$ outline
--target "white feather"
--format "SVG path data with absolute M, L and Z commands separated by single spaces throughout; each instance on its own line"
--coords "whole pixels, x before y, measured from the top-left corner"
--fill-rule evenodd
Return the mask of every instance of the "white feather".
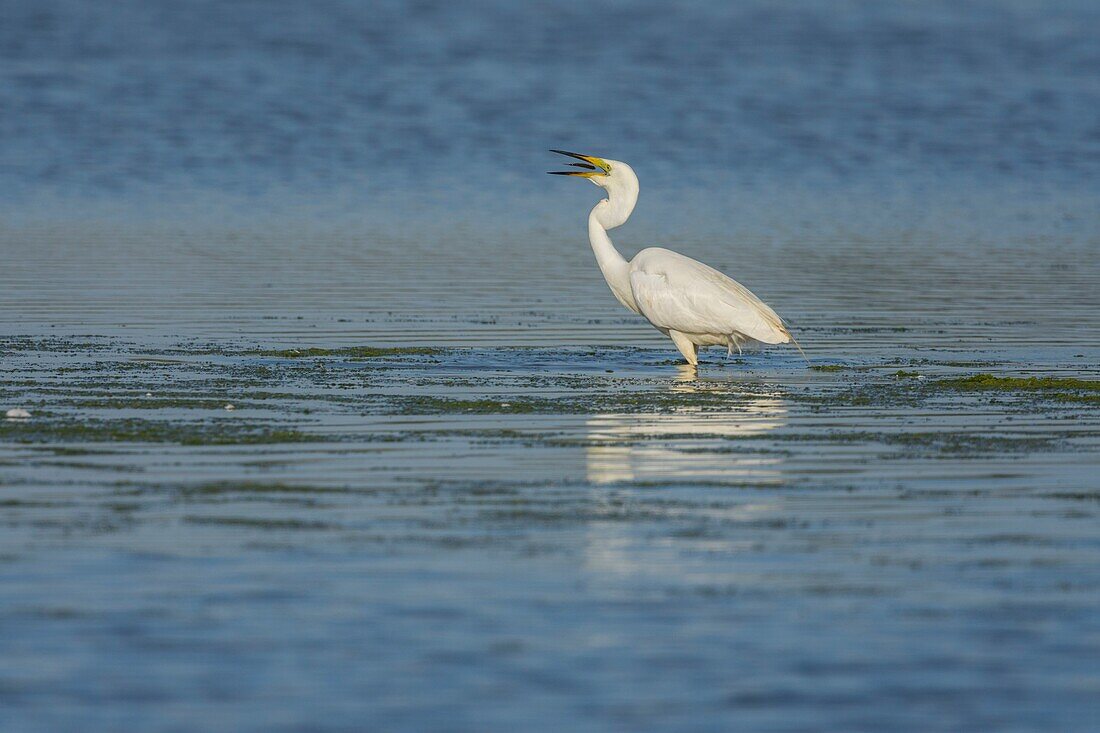
M 638 199 L 639 183 L 631 167 L 623 162 L 570 153 L 563 154 L 586 161 L 586 171 L 558 173 L 583 177 L 607 191 L 608 197 L 597 204 L 589 214 L 589 239 L 599 267 L 616 299 L 626 307 L 642 315 L 654 326 L 669 336 L 688 362 L 694 366 L 698 360 L 698 346 L 725 345 L 728 353 L 750 340 L 770 344 L 796 343 L 780 317 L 743 285 L 715 269 L 684 255 L 662 248 L 644 249 L 628 262 L 615 248 L 606 232 L 628 221 Z
M 691 258 L 663 248 L 650 248 L 641 251 L 630 261 L 630 284 L 635 303 L 650 323 L 661 330 L 675 330 L 688 335 L 710 335 L 720 344 L 740 336 L 770 344 L 788 343 L 790 335 L 777 314 L 744 286 L 719 271 Z

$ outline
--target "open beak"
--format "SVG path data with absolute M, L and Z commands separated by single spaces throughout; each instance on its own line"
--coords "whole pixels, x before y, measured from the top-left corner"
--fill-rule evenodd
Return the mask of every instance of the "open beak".
M 584 162 L 576 163 L 569 163 L 568 166 L 579 168 L 584 170 L 572 171 L 552 171 L 547 173 L 554 175 L 574 176 L 588 178 L 599 175 L 607 174 L 610 170 L 610 166 L 607 162 L 600 158 L 561 150 L 550 150 L 552 152 L 573 158 Z

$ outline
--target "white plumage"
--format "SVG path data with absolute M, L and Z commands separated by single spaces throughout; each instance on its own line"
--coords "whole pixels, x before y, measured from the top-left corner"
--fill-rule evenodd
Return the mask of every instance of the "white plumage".
M 646 248 L 628 262 L 614 247 L 606 232 L 626 222 L 636 205 L 639 190 L 638 179 L 626 163 L 561 151 L 554 151 L 585 162 L 571 165 L 584 170 L 553 173 L 586 178 L 609 192 L 607 197 L 594 207 L 589 218 L 590 241 L 603 275 L 616 298 L 625 306 L 644 317 L 656 328 L 670 337 L 688 362 L 696 366 L 698 347 L 720 345 L 730 350 L 750 341 L 773 344 L 794 342 L 780 316 L 747 288 L 721 272 L 687 256 L 662 248 Z

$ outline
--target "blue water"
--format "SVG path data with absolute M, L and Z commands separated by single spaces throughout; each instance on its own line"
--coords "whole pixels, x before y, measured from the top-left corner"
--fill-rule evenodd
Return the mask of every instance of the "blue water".
M 1100 325 L 1100 5 L 1090 2 L 476 2 L 0 2 L 0 407 L 29 406 L 45 432 L 0 432 L 0 730 L 513 731 L 1093 731 L 1100 716 L 1100 534 L 1096 501 L 1100 419 L 1095 402 L 1003 395 L 921 396 L 898 387 L 978 372 L 1096 379 Z M 734 274 L 790 320 L 812 360 L 848 370 L 815 373 L 791 350 L 706 361 L 698 379 L 680 373 L 668 342 L 614 303 L 590 258 L 583 221 L 597 190 L 543 174 L 558 165 L 548 147 L 628 160 L 642 180 L 640 207 L 614 238 L 627 253 L 655 243 L 683 251 Z M 56 426 L 141 418 L 178 426 L 248 424 L 296 429 L 325 442 L 225 445 L 64 438 Z M 443 347 L 437 355 L 371 362 L 258 358 L 254 350 L 362 345 Z M 502 402 L 565 399 L 562 409 L 527 414 L 424 411 L 395 400 L 413 395 Z M 602 402 L 641 390 L 685 399 L 660 408 Z M 720 409 L 691 402 L 712 391 L 729 399 Z M 850 389 L 867 390 L 868 401 L 829 402 Z
M 473 190 L 504 184 L 542 192 L 546 147 L 566 147 L 631 161 L 647 181 L 672 186 L 735 185 L 936 187 L 955 182 L 1094 188 L 1100 156 L 1098 8 L 1091 2 L 842 2 L 682 2 L 673 10 L 658 2 L 477 3 L 405 2 L 120 2 L 97 4 L 49 1 L 4 3 L 0 13 L 0 188 L 5 202 L 34 200 L 47 193 L 76 197 L 171 196 L 178 188 L 248 196 L 286 187 L 301 194 L 371 196 L 392 188 L 442 190 L 457 204 Z

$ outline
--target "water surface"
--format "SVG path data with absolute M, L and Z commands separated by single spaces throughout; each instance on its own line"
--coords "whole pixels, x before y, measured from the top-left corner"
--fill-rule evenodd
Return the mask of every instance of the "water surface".
M 1087 731 L 1100 715 L 1100 536 L 1097 521 L 1100 248 L 1097 13 L 1090 3 L 738 3 L 529 3 L 209 3 L 82 3 L 0 4 L 0 407 L 29 409 L 30 420 L 0 420 L 0 726 L 5 730 L 618 730 Z M 706 355 L 698 375 L 684 370 L 669 342 L 613 302 L 588 251 L 583 221 L 596 189 L 547 177 L 553 146 L 629 160 L 642 178 L 637 214 L 613 236 L 625 252 L 666 245 L 731 272 L 789 319 L 811 362 L 789 349 Z

